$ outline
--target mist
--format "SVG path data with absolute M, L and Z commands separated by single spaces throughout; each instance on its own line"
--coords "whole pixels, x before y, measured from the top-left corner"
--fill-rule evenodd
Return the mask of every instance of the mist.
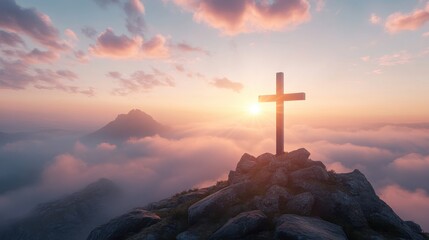
M 0 171 L 1 180 L 0 207 L 1 224 L 23 216 L 40 203 L 53 200 L 74 192 L 103 177 L 113 180 L 124 192 L 122 200 L 115 207 L 118 213 L 164 198 L 187 189 L 205 187 L 227 178 L 228 171 L 234 169 L 241 155 L 246 152 L 256 156 L 265 152 L 274 152 L 274 131 L 270 127 L 247 124 L 235 124 L 221 127 L 214 124 L 199 124 L 177 127 L 173 135 L 169 138 L 158 136 L 130 139 L 118 145 L 107 142 L 102 142 L 95 146 L 84 145 L 76 136 L 12 142 L 0 147 L 1 166 Z M 285 130 L 286 152 L 305 146 L 311 153 L 310 159 L 324 161 L 328 169 L 332 169 L 338 172 L 349 172 L 356 168 L 362 171 L 370 181 L 381 198 L 389 204 L 406 220 L 413 220 L 422 225 L 425 230 L 429 230 L 429 220 L 417 211 L 410 211 L 409 206 L 417 206 L 424 209 L 429 209 L 429 190 L 427 173 L 429 169 L 429 150 L 424 146 L 429 146 L 429 128 L 412 126 L 388 125 L 366 128 L 345 129 L 313 128 L 308 126 L 296 125 Z M 410 198 L 398 198 L 402 193 L 410 194 Z

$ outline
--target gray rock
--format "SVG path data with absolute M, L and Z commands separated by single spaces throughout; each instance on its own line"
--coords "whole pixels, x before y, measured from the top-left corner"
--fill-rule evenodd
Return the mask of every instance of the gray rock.
M 240 196 L 250 189 L 250 182 L 242 182 L 227 187 L 216 192 L 206 197 L 190 206 L 188 210 L 188 221 L 190 225 L 191 225 L 198 221 L 200 218 L 212 216 L 221 212 L 231 206 L 232 206 L 240 201 Z
M 241 158 L 237 165 L 236 170 L 237 172 L 242 173 L 246 173 L 256 166 L 256 158 L 246 153 L 241 157 Z
M 316 218 L 307 217 L 290 214 L 285 214 L 278 218 L 276 222 L 275 239 L 306 240 L 348 240 L 344 232 L 341 227 L 332 223 Z
M 412 221 L 405 221 L 404 223 L 410 227 L 413 231 L 417 233 L 421 233 L 423 232 L 421 226 L 418 224 Z
M 262 154 L 256 158 L 256 160 L 257 164 L 264 165 L 266 165 L 275 160 L 275 155 L 274 155 L 270 153 L 265 153 L 263 154 Z
M 300 186 L 303 183 L 313 180 L 318 181 L 322 181 L 320 182 L 326 181 L 329 179 L 329 175 L 327 171 L 321 167 L 319 166 L 314 166 L 306 168 L 295 171 L 290 174 L 290 179 L 294 185 Z
M 288 177 L 284 170 L 282 168 L 278 168 L 280 169 L 275 170 L 274 174 L 272 176 L 271 180 L 271 184 L 275 185 L 286 186 L 288 183 Z
M 266 186 L 270 185 L 271 179 L 273 175 L 272 170 L 271 172 L 268 166 L 264 166 L 266 167 L 263 167 L 257 172 L 253 174 L 250 178 L 256 185 L 265 186 Z
M 228 175 L 228 183 L 232 185 L 240 182 L 248 181 L 250 178 L 250 176 L 245 174 L 240 173 L 236 171 L 230 171 Z
M 178 194 L 169 198 L 164 199 L 157 202 L 154 202 L 149 204 L 142 208 L 151 211 L 168 211 L 174 208 L 183 203 L 193 201 L 199 199 L 200 199 L 205 195 L 207 194 L 208 190 L 204 188 L 200 189 L 186 193 L 182 194 Z
M 336 174 L 336 180 L 339 184 L 341 188 L 345 189 L 351 198 L 360 205 L 360 207 L 370 226 L 375 230 L 383 232 L 388 232 L 402 238 L 408 239 L 423 240 L 424 238 L 403 221 L 396 214 L 389 206 L 376 195 L 370 183 L 360 171 L 354 170 L 352 173 Z
M 287 203 L 286 207 L 286 211 L 289 213 L 301 215 L 306 215 L 306 216 L 310 215 L 315 201 L 314 197 L 310 192 L 306 192 L 297 195 L 290 199 Z
M 306 163 L 311 153 L 304 148 L 300 148 L 300 149 L 295 150 L 285 155 L 285 160 L 290 161 L 291 163 L 299 165 L 302 164 Z
M 160 221 L 161 220 L 159 216 L 151 212 L 141 209 L 134 209 L 133 211 L 111 220 L 107 223 L 96 228 L 89 234 L 87 240 L 110 240 L 125 239 L 129 236 L 131 236 L 143 229 L 152 225 Z
M 251 233 L 256 232 L 262 229 L 267 222 L 267 217 L 264 213 L 259 210 L 253 210 L 255 211 L 243 212 L 231 219 L 213 234 L 209 239 L 211 240 L 232 239 L 241 238 Z
M 290 195 L 286 188 L 276 185 L 272 185 L 267 191 L 264 197 L 260 197 L 260 196 L 254 198 L 254 203 L 257 208 L 267 214 L 270 214 L 275 213 L 280 211 L 282 203 L 286 203 L 286 199 L 290 198 Z

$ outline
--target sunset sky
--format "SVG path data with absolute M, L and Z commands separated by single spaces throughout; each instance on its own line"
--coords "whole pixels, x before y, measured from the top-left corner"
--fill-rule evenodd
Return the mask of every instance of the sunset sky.
M 206 186 L 226 177 L 245 151 L 256 156 L 275 150 L 275 103 L 262 103 L 259 114 L 255 105 L 259 95 L 275 94 L 275 72 L 285 72 L 285 92 L 306 92 L 306 101 L 285 102 L 285 151 L 305 147 L 312 153 L 311 158 L 325 162 L 327 168 L 341 173 L 359 169 L 367 176 L 380 196 L 403 218 L 415 220 L 429 231 L 429 112 L 429 0 L 170 0 L 0 0 L 0 134 L 55 129 L 72 130 L 73 137 L 13 140 L 0 146 L 0 224 L 23 213 L 36 205 L 70 193 L 102 177 L 108 177 L 142 198 L 130 194 L 133 204 L 157 200 L 188 188 Z M 154 136 L 128 140 L 119 145 L 103 142 L 96 146 L 84 145 L 78 138 L 97 129 L 132 109 L 141 109 L 161 123 L 174 128 L 174 137 Z
M 313 124 L 334 124 L 380 122 L 424 122 L 429 120 L 428 96 L 429 30 L 429 3 L 425 1 L 378 0 L 362 1 L 358 4 L 347 1 L 304 0 L 282 1 L 251 1 L 247 0 L 229 1 L 159 0 L 154 1 L 86 0 L 66 1 L 5 0 L 0 2 L 0 94 L 1 128 L 5 131 L 34 130 L 40 128 L 80 128 L 93 129 L 120 113 L 137 107 L 170 124 L 187 121 L 246 117 L 248 106 L 256 103 L 258 95 L 275 93 L 275 72 L 285 72 L 285 92 L 307 92 L 307 102 L 286 103 L 286 118 L 296 123 Z M 274 111 L 274 104 L 263 104 L 262 109 L 265 113 Z M 259 116 L 273 118 L 272 113 Z

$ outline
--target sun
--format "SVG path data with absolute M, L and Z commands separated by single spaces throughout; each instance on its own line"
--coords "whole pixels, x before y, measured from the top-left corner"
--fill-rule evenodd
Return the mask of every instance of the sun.
M 250 105 L 248 109 L 249 113 L 252 115 L 256 115 L 260 114 L 261 110 L 261 108 L 259 104 L 257 103 L 253 103 L 255 104 Z

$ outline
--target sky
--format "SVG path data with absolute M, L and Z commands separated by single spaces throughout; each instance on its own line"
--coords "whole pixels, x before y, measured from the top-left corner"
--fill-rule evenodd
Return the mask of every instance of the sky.
M 429 110 L 425 107 L 429 85 L 427 80 L 429 51 L 428 1 L 362 1 L 358 4 L 346 1 L 306 0 L 278 1 L 221 1 L 173 0 L 141 1 L 101 0 L 61 1 L 7 0 L 1 2 L 0 37 L 0 84 L 2 121 L 0 126 L 3 131 L 16 131 L 52 128 L 93 129 L 119 113 L 138 108 L 148 112 L 169 123 L 184 123 L 194 120 L 220 119 L 244 117 L 249 106 L 255 103 L 258 95 L 275 93 L 275 72 L 285 72 L 285 92 L 307 92 L 306 102 L 287 103 L 286 117 L 293 123 L 316 124 L 355 124 L 381 122 L 426 122 L 429 118 Z M 266 112 L 274 111 L 274 104 L 263 104 L 262 109 Z
M 305 147 L 312 153 L 311 158 L 322 161 L 337 172 L 348 172 L 356 168 L 365 174 L 381 197 L 403 218 L 414 220 L 429 232 L 429 218 L 425 215 L 429 210 L 429 148 L 429 93 L 429 0 L 363 0 L 359 1 L 329 0 L 80 0 L 69 1 L 1 0 L 0 8 L 0 132 L 10 133 L 54 129 L 73 130 L 73 136 L 23 140 L 0 146 L 0 222 L 24 213 L 36 205 L 74 191 L 101 177 L 108 177 L 129 191 L 135 205 L 157 200 L 187 188 L 205 186 L 225 178 L 245 151 L 256 156 L 264 152 L 274 152 L 275 103 L 264 103 L 255 107 L 259 95 L 274 94 L 276 72 L 285 72 L 285 92 L 306 92 L 306 101 L 285 102 L 285 151 Z M 85 134 L 100 128 L 118 115 L 139 108 L 162 123 L 175 128 L 177 136 L 173 139 L 157 136 L 129 140 L 120 147 L 106 142 L 95 146 L 86 146 L 75 138 L 76 132 Z M 148 198 L 146 191 L 153 191 Z

